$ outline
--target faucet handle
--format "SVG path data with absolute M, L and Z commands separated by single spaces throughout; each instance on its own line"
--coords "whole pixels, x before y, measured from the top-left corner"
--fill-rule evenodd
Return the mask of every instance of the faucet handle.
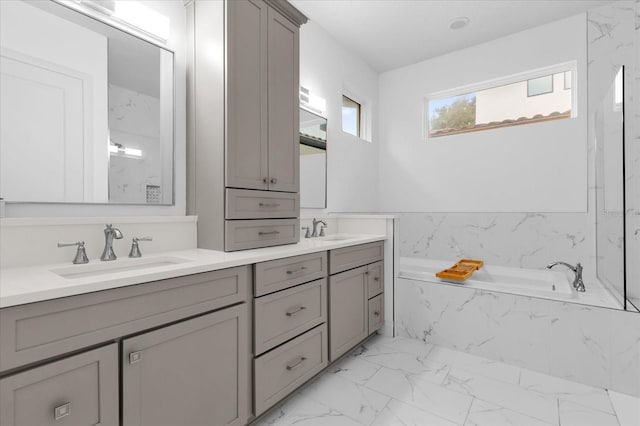
M 320 237 L 324 237 L 325 235 L 325 228 L 328 228 L 328 225 L 321 225 L 319 236 Z
M 310 227 L 303 227 L 300 229 L 305 230 L 306 230 L 304 237 L 305 238 L 310 238 Z
M 65 247 L 73 246 L 77 246 L 77 251 L 75 256 L 73 260 L 73 264 L 85 264 L 90 262 L 86 254 L 85 245 L 85 241 L 78 241 L 76 242 L 58 242 L 57 244 L 58 248 Z
M 152 237 L 133 237 L 132 240 L 132 246 L 129 255 L 130 258 L 138 258 L 142 257 L 139 247 L 138 242 L 141 241 L 152 241 Z

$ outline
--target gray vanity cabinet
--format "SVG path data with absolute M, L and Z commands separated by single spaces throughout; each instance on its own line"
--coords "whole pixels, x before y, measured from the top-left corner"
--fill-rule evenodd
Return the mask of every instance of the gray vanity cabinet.
M 330 271 L 329 288 L 330 361 L 334 361 L 383 326 L 384 274 L 383 259 L 384 247 L 383 242 L 370 243 L 331 250 L 329 256 Z
M 247 306 L 243 304 L 123 340 L 122 373 L 123 426 L 224 425 L 244 425 L 246 421 L 246 393 L 248 351 Z
M 7 426 L 15 425 L 34 426 L 63 425 L 86 426 L 115 426 L 119 424 L 118 393 L 118 363 L 117 344 L 112 344 L 95 349 L 0 379 L 0 425 Z

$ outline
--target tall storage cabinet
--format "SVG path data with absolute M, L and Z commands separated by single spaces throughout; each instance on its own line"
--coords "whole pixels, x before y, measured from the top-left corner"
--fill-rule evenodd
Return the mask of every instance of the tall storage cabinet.
M 188 92 L 188 201 L 188 212 L 199 216 L 198 239 L 200 247 L 228 251 L 293 243 L 299 241 L 299 102 L 299 27 L 307 18 L 285 0 L 238 0 L 228 1 L 194 0 L 188 6 L 189 47 Z M 239 190 L 243 191 L 245 203 L 241 221 L 236 212 L 226 206 Z M 269 201 L 272 193 L 280 194 L 295 207 L 283 209 L 278 201 Z

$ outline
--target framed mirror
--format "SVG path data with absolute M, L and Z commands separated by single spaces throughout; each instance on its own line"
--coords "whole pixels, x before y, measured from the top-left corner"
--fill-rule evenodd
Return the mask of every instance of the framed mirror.
M 2 93 L 0 111 L 0 196 L 8 202 L 151 204 L 170 205 L 174 202 L 174 56 L 172 52 L 56 2 L 11 0 L 0 2 L 0 89 Z
M 302 108 L 300 110 L 300 202 L 301 208 L 326 208 L 327 204 L 327 194 L 326 190 L 327 176 L 327 120 L 328 119 Z

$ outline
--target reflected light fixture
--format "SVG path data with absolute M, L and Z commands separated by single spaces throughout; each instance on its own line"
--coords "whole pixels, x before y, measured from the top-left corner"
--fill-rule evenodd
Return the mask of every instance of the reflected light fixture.
M 323 114 L 326 112 L 326 100 L 323 98 L 311 92 L 305 86 L 300 86 L 300 91 L 299 96 L 300 102 L 302 106 L 318 113 Z
M 166 16 L 147 6 L 138 1 L 132 0 L 76 0 L 72 1 L 56 0 L 62 3 L 77 3 L 118 21 L 126 25 L 134 28 L 150 36 L 163 41 L 167 41 L 170 36 L 170 19 Z

